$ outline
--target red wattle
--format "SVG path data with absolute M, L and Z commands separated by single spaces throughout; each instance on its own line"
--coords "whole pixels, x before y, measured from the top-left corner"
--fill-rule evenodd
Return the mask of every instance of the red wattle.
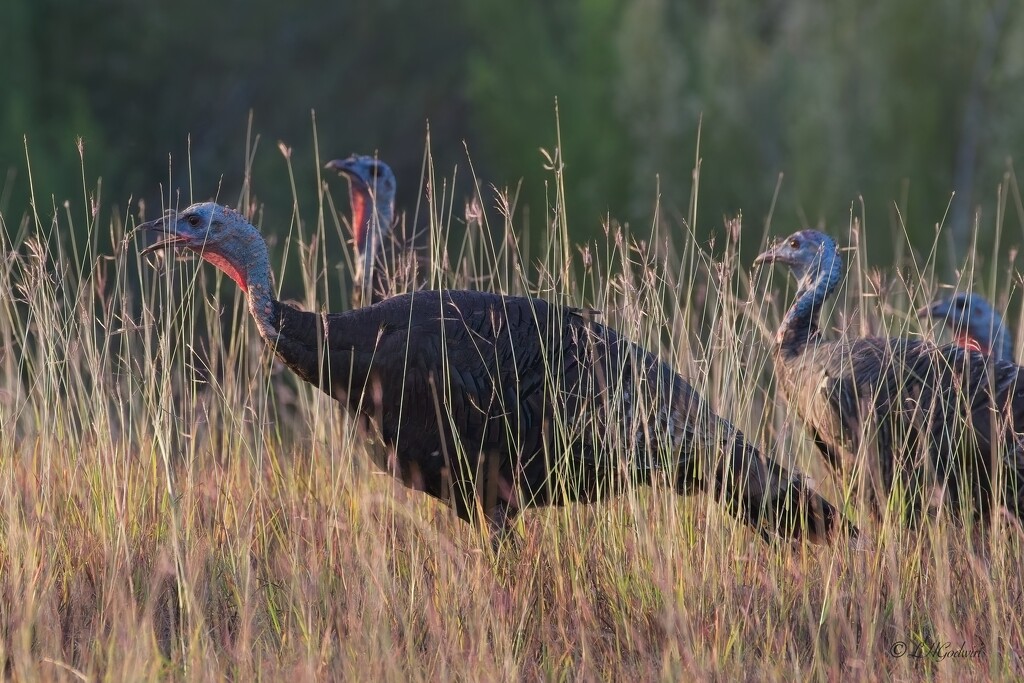
M 365 244 L 365 234 L 366 198 L 364 194 L 360 192 L 352 191 L 350 195 L 352 215 L 352 220 L 353 234 L 356 247 L 361 253 L 364 248 Z
M 962 334 L 957 336 L 957 344 L 969 351 L 975 351 L 983 353 L 988 353 L 988 349 L 976 339 L 967 334 Z
M 248 285 L 244 271 L 240 270 L 229 260 L 221 254 L 217 252 L 206 249 L 201 252 L 201 257 L 216 267 L 233 279 L 244 292 L 248 292 Z

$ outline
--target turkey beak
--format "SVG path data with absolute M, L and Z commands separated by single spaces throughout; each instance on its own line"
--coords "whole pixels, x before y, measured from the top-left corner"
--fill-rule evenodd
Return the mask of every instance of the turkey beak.
M 336 159 L 331 161 L 330 161 L 325 165 L 325 169 L 334 171 L 348 178 L 356 177 L 350 165 L 349 160 L 345 159 Z
M 185 241 L 184 238 L 172 232 L 167 227 L 169 222 L 172 224 L 176 217 L 174 213 L 169 213 L 162 217 L 136 226 L 136 231 L 158 232 L 167 236 L 142 250 L 140 255 L 144 256 L 171 247 L 179 246 Z
M 759 267 L 768 264 L 774 263 L 777 259 L 777 244 L 765 251 L 755 258 L 753 265 Z
M 951 307 L 945 302 L 939 301 L 920 308 L 916 312 L 918 319 L 934 318 L 938 320 L 942 320 L 951 316 Z

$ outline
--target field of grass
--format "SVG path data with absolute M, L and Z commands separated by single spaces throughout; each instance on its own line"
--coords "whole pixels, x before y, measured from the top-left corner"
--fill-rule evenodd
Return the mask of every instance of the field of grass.
M 1024 580 L 1021 530 L 1001 519 L 987 539 L 938 517 L 909 532 L 896 519 L 872 520 L 854 500 L 847 510 L 863 531 L 866 548 L 765 545 L 705 495 L 681 499 L 662 487 L 638 489 L 607 502 L 525 512 L 518 527 L 522 542 L 492 554 L 487 539 L 440 504 L 372 469 L 365 442 L 348 416 L 273 360 L 249 320 L 233 282 L 194 262 L 141 263 L 127 215 L 100 224 L 88 208 L 36 196 L 32 208 L 2 216 L 0 276 L 0 661 L 5 677 L 21 680 L 254 680 L 658 680 L 1019 679 L 1024 677 Z M 640 243 L 612 224 L 604 244 L 572 244 L 561 204 L 560 165 L 551 159 L 549 226 L 534 259 L 522 259 L 513 199 L 480 187 L 484 222 L 428 167 L 423 205 L 408 208 L 407 220 L 429 228 L 433 247 L 432 284 L 530 294 L 600 309 L 607 322 L 668 360 L 727 416 L 779 459 L 811 474 L 829 500 L 842 503 L 849 489 L 829 474 L 795 420 L 775 399 L 768 343 L 793 290 L 782 271 L 750 278 L 737 248 L 793 228 L 727 221 L 715 245 L 696 244 L 685 227 L 698 221 L 695 202 L 686 221 L 655 219 L 653 240 Z M 843 244 L 853 235 L 858 247 L 832 323 L 850 332 L 921 333 L 908 313 L 934 293 L 933 256 L 906 270 L 877 272 L 864 265 L 864 239 L 891 239 L 892 226 L 861 226 L 853 210 L 849 226 L 829 226 Z M 347 307 L 346 259 L 322 246 L 345 232 L 327 193 L 316 207 L 298 205 L 291 225 L 256 224 L 300 265 L 303 287 L 281 293 L 316 311 Z M 116 247 L 108 253 L 96 247 L 107 231 Z M 259 205 L 247 192 L 237 203 L 245 210 Z M 991 229 L 1022 226 L 999 216 Z M 1005 295 L 1013 278 L 993 280 Z

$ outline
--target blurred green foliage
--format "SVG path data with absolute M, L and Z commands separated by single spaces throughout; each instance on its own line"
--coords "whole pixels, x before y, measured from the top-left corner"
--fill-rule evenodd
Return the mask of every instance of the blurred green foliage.
M 401 205 L 411 210 L 417 198 L 428 120 L 437 172 L 448 177 L 459 166 L 458 196 L 469 196 L 467 148 L 484 187 L 523 185 L 519 208 L 531 208 L 530 230 L 544 230 L 543 209 L 553 195 L 540 149 L 555 150 L 557 97 L 571 229 L 578 240 L 599 236 L 605 215 L 629 223 L 641 236 L 648 230 L 659 191 L 667 219 L 678 225 L 687 215 L 700 130 L 701 172 L 697 234 L 703 237 L 720 226 L 723 217 L 742 211 L 755 249 L 782 173 L 773 233 L 784 233 L 801 223 L 824 224 L 838 233 L 846 228 L 851 205 L 864 196 L 868 227 L 887 230 L 868 244 L 880 260 L 890 251 L 897 204 L 916 247 L 927 251 L 954 191 L 952 252 L 964 248 L 976 206 L 983 230 L 992 226 L 997 187 L 1024 138 L 1024 7 L 1009 0 L 838 0 L 826 4 L 807 0 L 629 0 L 470 0 L 343 2 L 321 0 L 267 1 L 6 0 L 0 16 L 0 167 L 4 172 L 0 208 L 9 222 L 28 206 L 25 138 L 42 215 L 65 200 L 82 201 L 82 173 L 75 139 L 84 139 L 86 180 L 91 193 L 102 176 L 102 209 L 124 212 L 140 197 L 159 207 L 160 186 L 235 203 L 242 184 L 249 112 L 260 140 L 254 163 L 254 187 L 272 219 L 287 220 L 293 203 L 278 139 L 292 147 L 300 203 L 316 201 L 312 114 L 315 110 L 321 159 L 378 151 L 399 173 Z M 1007 241 L 1019 243 L 1024 219 L 1016 217 Z M 328 179 L 342 206 L 341 182 Z

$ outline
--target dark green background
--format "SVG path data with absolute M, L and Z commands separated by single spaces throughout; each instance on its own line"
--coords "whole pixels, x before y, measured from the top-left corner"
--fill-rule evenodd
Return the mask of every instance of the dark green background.
M 809 223 L 845 234 L 852 206 L 864 196 L 872 259 L 891 258 L 897 205 L 915 248 L 928 251 L 943 215 L 950 229 L 940 243 L 943 269 L 962 259 L 974 213 L 980 207 L 983 247 L 994 230 L 997 187 L 1024 142 L 1024 6 L 1008 0 L 802 1 L 599 0 L 271 1 L 6 0 L 0 16 L 0 209 L 9 227 L 30 210 L 24 140 L 26 135 L 41 216 L 68 198 L 76 208 L 84 202 L 76 138 L 84 139 L 86 181 L 91 193 L 102 176 L 101 216 L 132 211 L 134 199 L 160 204 L 160 184 L 188 189 L 188 140 L 195 199 L 219 196 L 233 204 L 241 187 L 248 114 L 261 141 L 254 162 L 254 190 L 270 221 L 287 221 L 293 207 L 279 139 L 292 147 L 301 204 L 311 208 L 317 200 L 310 111 L 315 111 L 322 158 L 378 151 L 399 173 L 401 207 L 410 209 L 417 196 L 428 119 L 438 174 L 468 178 L 465 145 L 485 186 L 523 186 L 520 208 L 531 207 L 530 230 L 542 231 L 547 174 L 539 149 L 556 147 L 554 100 L 558 97 L 570 226 L 574 239 L 598 238 L 608 213 L 641 235 L 650 230 L 659 175 L 664 219 L 677 227 L 687 214 L 699 129 L 702 166 L 697 233 L 703 238 L 721 227 L 723 217 L 742 211 L 746 227 L 745 252 L 756 250 L 780 173 L 784 174 L 772 231 L 779 234 Z M 1011 197 L 1003 244 L 1020 243 L 1023 223 Z M 342 183 L 331 179 L 332 194 L 344 206 Z M 456 195 L 469 196 L 469 184 L 460 184 Z

